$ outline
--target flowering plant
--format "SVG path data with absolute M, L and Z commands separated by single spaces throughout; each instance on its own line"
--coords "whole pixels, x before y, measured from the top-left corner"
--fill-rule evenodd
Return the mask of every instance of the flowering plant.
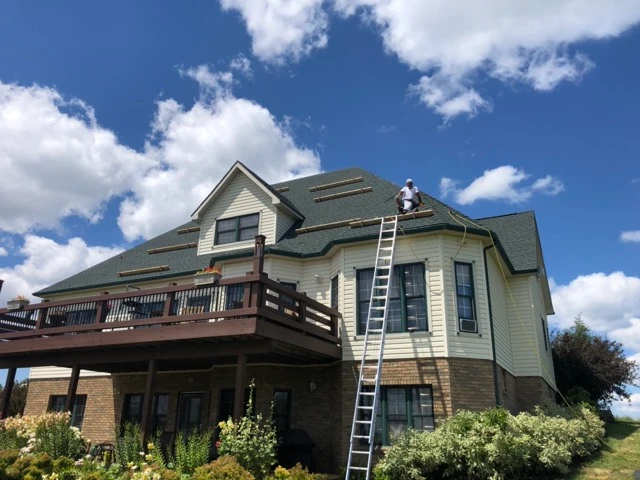
M 29 302 L 29 299 L 23 295 L 19 295 L 12 299 L 12 301 L 24 301 Z
M 212 267 L 206 267 L 198 271 L 195 275 L 200 275 L 213 274 L 222 275 L 222 272 L 220 268 L 215 266 L 210 266 Z

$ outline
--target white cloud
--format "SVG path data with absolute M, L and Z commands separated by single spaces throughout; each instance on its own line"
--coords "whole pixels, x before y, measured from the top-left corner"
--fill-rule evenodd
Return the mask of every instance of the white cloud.
M 251 78 L 253 75 L 253 70 L 251 65 L 251 61 L 245 56 L 242 54 L 235 56 L 230 63 L 229 68 L 240 73 L 247 78 Z
M 441 178 L 440 185 L 440 194 L 444 199 L 451 194 L 457 203 L 464 205 L 471 204 L 478 200 L 503 200 L 513 203 L 520 203 L 526 201 L 536 193 L 548 195 L 556 195 L 564 190 L 564 186 L 560 180 L 549 175 L 536 180 L 532 185 L 521 184 L 530 177 L 525 171 L 509 165 L 505 165 L 489 170 L 485 170 L 482 176 L 475 179 L 465 188 L 459 188 L 459 181 L 446 177 Z
M 105 202 L 112 197 L 126 192 L 140 175 L 144 175 L 154 163 L 150 158 L 120 144 L 114 134 L 98 124 L 92 108 L 80 100 L 64 98 L 57 90 L 36 85 L 27 87 L 0 82 L 0 128 L 3 140 L 0 144 L 0 170 L 2 174 L 2 187 L 0 195 L 0 230 L 16 233 L 24 233 L 35 227 L 56 228 L 61 218 L 70 215 L 77 215 L 93 222 L 100 220 Z
M 612 2 L 585 0 L 559 0 L 552 2 L 506 2 L 502 0 L 452 1 L 444 0 L 268 0 L 220 0 L 223 9 L 240 12 L 252 39 L 254 55 L 270 64 L 297 61 L 328 43 L 328 14 L 331 9 L 344 17 L 356 15 L 366 24 L 372 25 L 382 38 L 385 50 L 413 69 L 425 75 L 411 89 L 427 106 L 448 120 L 462 114 L 473 116 L 481 111 L 490 109 L 490 102 L 478 90 L 478 82 L 487 77 L 504 82 L 525 84 L 538 91 L 550 91 L 562 82 L 578 82 L 595 64 L 575 48 L 586 40 L 599 40 L 616 37 L 640 21 L 640 3 L 636 0 L 621 0 Z
M 8 252 L 4 247 L 0 247 L 0 257 L 7 256 L 8 256 Z
M 640 368 L 640 352 L 638 353 L 636 353 L 627 357 L 628 359 L 629 360 L 634 361 Z
M 625 231 L 621 232 L 620 239 L 622 242 L 633 243 L 640 243 L 640 230 L 635 230 L 637 231 Z
M 215 73 L 203 65 L 182 72 L 200 83 L 203 95 L 190 109 L 171 99 L 160 101 L 153 127 L 156 144 L 147 146 L 146 153 L 162 166 L 139 178 L 132 190 L 134 194 L 122 203 L 118 223 L 126 239 L 148 238 L 185 221 L 236 160 L 240 160 L 266 180 L 273 182 L 320 172 L 320 159 L 315 151 L 297 146 L 285 122 L 279 122 L 267 109 L 252 101 L 235 97 L 231 90 L 233 75 L 228 72 Z
M 579 276 L 566 285 L 558 285 L 551 281 L 551 285 L 553 303 L 556 314 L 551 319 L 552 323 L 561 328 L 566 328 L 572 325 L 575 318 L 579 313 L 588 326 L 595 332 L 599 334 L 606 334 L 609 338 L 621 342 L 625 348 L 635 352 L 640 351 L 640 277 L 628 276 L 621 272 L 614 272 L 609 274 L 601 273 L 595 273 Z
M 51 239 L 34 235 L 25 235 L 24 243 L 18 253 L 24 256 L 23 262 L 10 267 L 0 268 L 0 277 L 5 281 L 3 290 L 0 294 L 0 305 L 4 305 L 7 300 L 18 295 L 24 295 L 34 300 L 30 293 L 36 291 L 103 261 L 123 251 L 119 246 L 88 246 L 82 238 L 70 238 L 66 244 L 60 244 Z
M 612 411 L 614 415 L 620 417 L 624 416 L 631 417 L 636 419 L 640 419 L 640 392 L 638 393 L 632 393 L 629 400 L 617 400 L 613 402 L 612 407 Z
M 234 10 L 240 13 L 252 38 L 252 50 L 254 55 L 263 61 L 276 64 L 282 64 L 287 61 L 297 61 L 308 55 L 315 49 L 324 48 L 327 43 L 328 15 L 322 8 L 323 0 L 220 0 L 221 5 L 224 10 Z

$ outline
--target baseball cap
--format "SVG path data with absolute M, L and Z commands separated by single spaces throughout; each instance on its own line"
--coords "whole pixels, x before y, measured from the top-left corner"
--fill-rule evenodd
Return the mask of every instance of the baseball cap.
M 411 180 L 410 178 L 406 180 L 406 183 L 413 183 L 412 178 Z

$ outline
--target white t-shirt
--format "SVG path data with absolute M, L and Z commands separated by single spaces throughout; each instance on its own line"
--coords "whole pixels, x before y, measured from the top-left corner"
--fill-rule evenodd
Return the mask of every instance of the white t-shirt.
M 416 186 L 410 188 L 406 186 L 401 189 L 402 197 L 404 204 L 404 209 L 410 209 L 412 206 L 412 201 L 416 195 L 419 191 Z

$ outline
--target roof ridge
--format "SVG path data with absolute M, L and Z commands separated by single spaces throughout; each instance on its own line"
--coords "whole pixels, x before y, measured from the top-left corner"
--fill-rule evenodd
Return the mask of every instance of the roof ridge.
M 479 221 L 483 220 L 486 220 L 495 218 L 499 218 L 518 215 L 522 215 L 530 213 L 535 214 L 534 210 L 533 209 L 521 212 L 515 212 L 499 215 L 478 218 L 474 219 Z

